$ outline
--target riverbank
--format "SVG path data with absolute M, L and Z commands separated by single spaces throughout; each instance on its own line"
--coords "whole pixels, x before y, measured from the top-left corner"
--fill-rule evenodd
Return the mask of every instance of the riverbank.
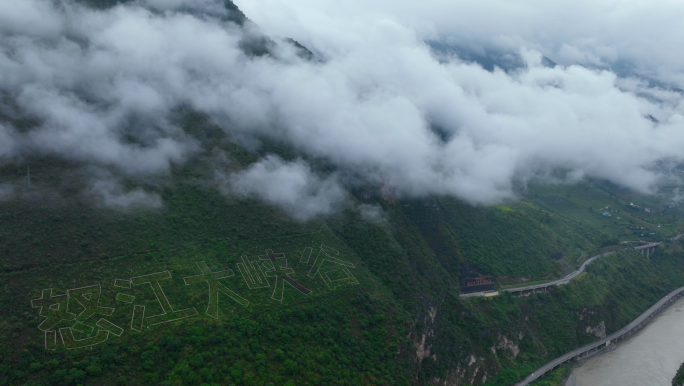
M 629 337 L 635 334 L 642 329 L 656 316 L 663 310 L 667 308 L 674 303 L 684 294 L 684 287 L 680 287 L 666 295 L 647 310 L 627 325 L 614 333 L 602 339 L 578 348 L 551 361 L 541 367 L 517 384 L 517 386 L 525 386 L 538 379 L 554 369 L 566 363 L 576 360 L 584 360 L 602 352 L 618 341 Z
M 648 326 L 638 333 L 623 341 L 613 350 L 586 360 L 582 366 L 573 369 L 572 375 L 564 385 L 569 386 L 670 386 L 679 366 L 684 360 L 684 299 L 680 298 L 669 307 L 654 318 Z

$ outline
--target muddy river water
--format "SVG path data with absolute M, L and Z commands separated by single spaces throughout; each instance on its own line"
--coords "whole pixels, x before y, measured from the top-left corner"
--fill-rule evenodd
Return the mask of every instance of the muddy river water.
M 684 298 L 682 298 L 655 318 L 647 327 L 636 335 L 621 342 L 615 350 L 587 360 L 582 367 L 573 369 L 572 374 L 565 386 L 669 386 L 679 366 L 684 360 Z

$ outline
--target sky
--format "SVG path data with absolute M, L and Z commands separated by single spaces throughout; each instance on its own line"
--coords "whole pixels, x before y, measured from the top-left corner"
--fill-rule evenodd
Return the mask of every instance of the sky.
M 329 215 L 348 204 L 350 187 L 388 188 L 399 197 L 453 196 L 478 206 L 516 199 L 514 184 L 537 179 L 556 183 L 559 170 L 570 183 L 586 176 L 602 178 L 643 193 L 651 193 L 664 177 L 656 166 L 664 160 L 673 165 L 684 159 L 684 107 L 682 99 L 684 61 L 679 59 L 684 1 L 416 1 L 240 0 L 235 3 L 253 22 L 242 28 L 223 20 L 226 12 L 216 0 L 145 0 L 103 11 L 90 10 L 70 1 L 0 0 L 0 118 L 0 162 L 15 162 L 33 154 L 49 154 L 129 175 L 162 175 L 203 151 L 198 141 L 177 125 L 177 111 L 181 107 L 203 112 L 231 137 L 253 145 L 265 137 L 286 143 L 303 156 L 289 161 L 269 153 L 243 170 L 216 170 L 217 185 L 227 197 L 254 197 L 279 207 L 299 221 Z M 125 191 L 110 173 L 97 172 L 89 191 L 109 206 L 145 205 L 163 207 L 159 197 L 141 190 Z M 515 57 L 521 65 L 517 68 L 487 70 L 458 56 L 457 52 Z M 240 47 L 264 33 L 278 43 L 270 56 L 247 56 Z M 293 38 L 313 51 L 320 60 L 301 59 L 283 37 Z M 306 159 L 323 161 L 335 170 L 321 175 Z M 31 117 L 35 123 L 30 128 L 16 127 L 20 117 Z M 461 50 L 436 52 L 434 42 Z M 559 65 L 544 66 L 543 56 Z M 3 198 L 13 191 L 5 184 Z
M 355 26 L 383 19 L 395 21 L 414 31 L 421 40 L 443 40 L 474 50 L 497 50 L 515 52 L 522 47 L 536 50 L 558 63 L 565 65 L 577 64 L 602 68 L 613 68 L 623 73 L 626 66 L 635 74 L 682 86 L 684 64 L 681 60 L 679 50 L 684 34 L 679 22 L 684 16 L 684 2 L 677 0 L 655 1 L 633 0 L 590 0 L 566 1 L 520 0 L 515 1 L 493 0 L 474 1 L 464 0 L 425 0 L 420 2 L 403 0 L 376 0 L 372 1 L 352 0 L 341 2 L 329 0 L 236 0 L 237 4 L 257 23 L 271 33 L 292 36 L 331 52 L 348 47 L 355 37 L 361 36 Z

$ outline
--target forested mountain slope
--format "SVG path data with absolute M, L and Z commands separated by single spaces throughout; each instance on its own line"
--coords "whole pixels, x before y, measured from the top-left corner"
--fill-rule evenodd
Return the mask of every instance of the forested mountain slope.
M 516 189 L 517 198 L 503 205 L 475 206 L 448 196 L 406 197 L 380 186 L 359 186 L 335 212 L 305 220 L 256 198 L 243 198 L 227 191 L 228 173 L 244 170 L 270 154 L 286 160 L 306 159 L 322 173 L 336 172 L 333 166 L 272 139 L 260 138 L 259 147 L 225 133 L 206 116 L 184 107 L 177 112 L 177 122 L 200 149 L 183 162 L 175 162 L 167 174 L 138 175 L 41 153 L 10 159 L 0 166 L 0 385 L 438 385 L 511 385 L 550 359 L 622 327 L 666 293 L 684 284 L 682 241 L 664 243 L 650 259 L 630 250 L 593 262 L 577 280 L 547 292 L 518 297 L 506 294 L 489 298 L 461 298 L 462 293 L 563 277 L 595 253 L 624 247 L 623 241 L 662 240 L 683 232 L 684 216 L 669 194 L 645 196 L 590 178 L 569 185 L 536 180 Z M 245 49 L 251 55 L 269 55 L 274 44 L 288 44 L 266 38 Z M 35 122 L 22 121 L 0 111 L 0 119 L 29 131 Z M 244 25 L 248 19 L 227 0 L 232 22 Z M 558 384 L 565 368 L 537 384 Z M 87 2 L 103 8 L 115 2 Z
M 634 239 L 629 223 L 653 221 L 622 209 L 627 225 L 604 223 L 602 214 L 570 206 L 562 192 L 571 192 L 574 186 L 557 186 L 552 189 L 565 206 L 553 207 L 552 195 L 543 186 L 507 206 L 474 207 L 450 198 L 392 199 L 378 192 L 361 192 L 355 202 L 383 208 L 374 218 L 350 208 L 324 218 L 302 222 L 259 202 L 223 196 L 213 174 L 220 160 L 230 159 L 233 168 L 247 165 L 257 157 L 216 132 L 205 144 L 210 150 L 164 177 L 126 180 L 128 188 L 144 187 L 164 200 L 160 207 L 114 209 L 80 192 L 90 179 L 81 166 L 46 157 L 5 164 L 0 170 L 1 181 L 13 183 L 15 191 L 0 202 L 2 334 L 4 383 L 89 384 L 139 383 L 232 384 L 426 384 L 446 379 L 455 384 L 508 384 L 549 359 L 621 327 L 674 287 L 682 285 L 681 246 L 667 244 L 649 260 L 637 253 L 625 253 L 593 263 L 583 277 L 551 292 L 517 298 L 507 295 L 484 299 L 461 299 L 470 277 L 484 275 L 503 285 L 563 276 L 602 246 L 606 251 L 621 239 Z M 576 188 L 600 198 L 606 193 L 593 181 Z M 662 238 L 675 233 L 680 220 L 661 225 Z M 260 260 L 270 252 L 285 254 L 275 262 Z M 267 150 L 287 156 L 288 150 L 273 145 Z M 31 186 L 26 181 L 30 166 Z

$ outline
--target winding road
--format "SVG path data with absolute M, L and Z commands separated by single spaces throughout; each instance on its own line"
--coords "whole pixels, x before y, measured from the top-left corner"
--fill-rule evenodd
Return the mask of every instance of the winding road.
M 584 272 L 587 265 L 588 265 L 598 258 L 614 254 L 618 252 L 626 250 L 631 248 L 626 248 L 619 251 L 608 252 L 590 257 L 581 265 L 579 269 L 575 271 L 563 278 L 548 282 L 539 284 L 505 289 L 502 291 L 513 292 L 519 292 L 527 290 L 531 290 L 566 284 L 571 280 Z M 662 242 L 656 242 L 632 248 L 638 250 L 651 248 L 662 244 Z
M 623 250 L 608 252 L 590 257 L 576 270 L 565 277 L 548 282 L 525 286 L 503 289 L 501 291 L 509 292 L 513 293 L 546 288 L 566 284 L 573 279 L 583 273 L 587 265 L 588 265 L 598 258 L 614 254 L 618 252 L 630 249 L 639 250 L 652 248 L 663 243 L 661 242 L 655 242 L 636 247 L 624 248 Z M 459 295 L 464 298 L 471 297 L 487 296 L 487 292 L 476 292 L 472 293 Z M 676 240 L 684 235 L 678 235 L 670 240 Z
M 553 360 L 536 370 L 514 386 L 526 386 L 562 364 L 575 359 L 581 359 L 589 357 L 619 340 L 630 336 L 643 328 L 658 312 L 667 307 L 684 294 L 684 287 L 680 287 L 666 295 L 642 314 L 626 326 L 602 339 L 581 347 Z M 636 247 L 625 248 L 618 251 L 607 252 L 588 258 L 577 270 L 562 278 L 543 283 L 505 289 L 501 291 L 512 292 L 533 291 L 537 289 L 551 287 L 566 284 L 579 275 L 596 259 L 630 249 L 647 249 L 656 247 L 664 242 L 655 242 Z M 491 296 L 499 293 L 495 291 L 462 294 L 461 297 Z M 684 234 L 670 238 L 670 242 L 680 239 Z
M 559 366 L 574 359 L 582 359 L 593 355 L 620 339 L 630 336 L 643 328 L 650 320 L 654 316 L 660 311 L 668 306 L 681 296 L 684 295 L 684 287 L 680 287 L 667 295 L 626 326 L 614 333 L 602 339 L 574 350 L 550 362 L 539 368 L 523 380 L 514 386 L 525 386 L 539 378 Z M 638 247 L 626 248 L 616 251 L 608 252 L 590 257 L 575 271 L 568 275 L 562 278 L 544 283 L 505 289 L 501 290 L 508 292 L 519 292 L 540 289 L 566 284 L 574 278 L 584 272 L 586 267 L 598 258 L 610 255 L 622 251 L 631 249 L 638 250 L 642 250 L 656 247 L 664 242 L 653 242 Z M 460 295 L 464 297 L 491 296 L 499 293 L 495 291 L 489 291 Z M 684 236 L 684 233 L 668 239 L 673 242 Z
M 579 358 L 584 354 L 591 357 L 592 351 L 595 352 L 622 338 L 630 336 L 645 326 L 653 316 L 676 300 L 684 291 L 684 287 L 680 287 L 667 295 L 626 326 L 614 333 L 600 340 L 584 346 L 570 352 L 544 365 L 531 374 L 522 381 L 516 384 L 516 386 L 525 386 L 534 381 L 548 372 L 568 361 Z
M 626 326 L 614 333 L 602 339 L 574 350 L 544 365 L 531 374 L 522 381 L 516 384 L 516 386 L 525 386 L 566 362 L 580 358 L 585 354 L 587 357 L 622 338 L 630 336 L 641 329 L 649 322 L 652 317 L 664 308 L 668 306 L 684 293 L 684 287 L 680 287 L 667 295 Z M 620 251 L 614 251 L 594 256 L 586 260 L 577 271 L 561 279 L 536 285 L 508 289 L 508 291 L 512 290 L 521 291 L 547 287 L 553 285 L 565 284 L 578 275 L 583 272 L 586 266 L 598 258 L 612 254 Z M 637 250 L 651 248 L 662 244 L 662 242 L 655 242 L 633 248 Z M 672 242 L 681 238 L 684 234 L 681 234 L 670 239 Z

